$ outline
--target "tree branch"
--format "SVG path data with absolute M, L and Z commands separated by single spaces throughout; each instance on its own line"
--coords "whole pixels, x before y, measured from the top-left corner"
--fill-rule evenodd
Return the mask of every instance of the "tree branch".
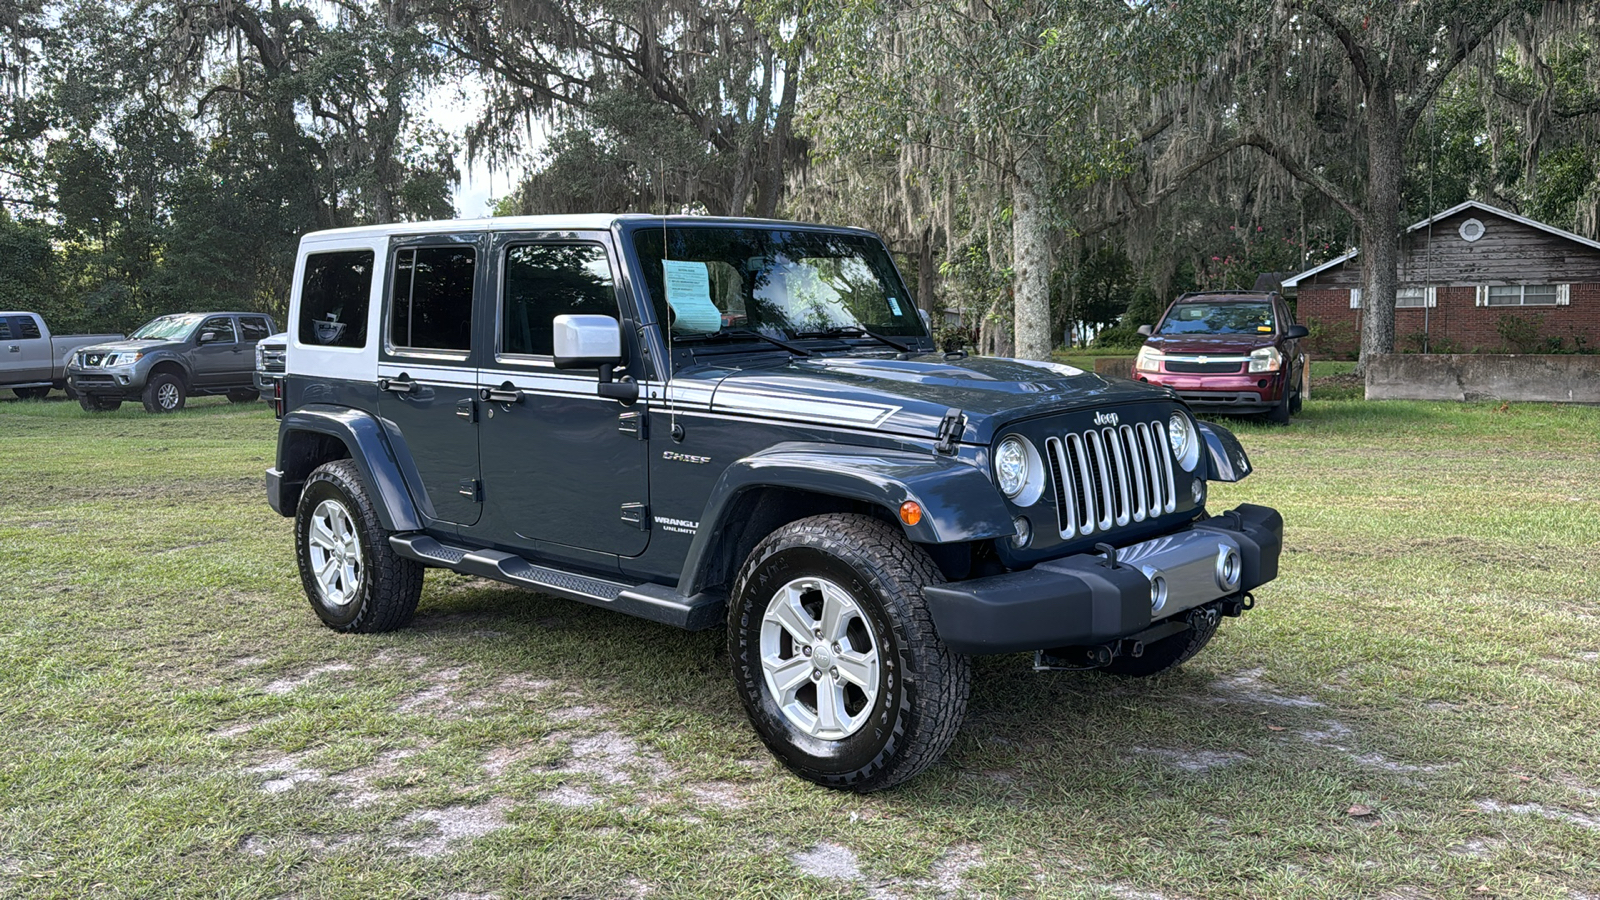
M 1402 136 L 1409 135 L 1423 111 L 1431 102 L 1436 93 L 1459 66 L 1490 34 L 1501 26 L 1515 11 L 1515 4 L 1507 2 L 1497 13 L 1482 22 L 1474 32 L 1457 41 L 1449 57 L 1428 73 L 1419 90 L 1411 95 L 1399 110 L 1399 122 Z

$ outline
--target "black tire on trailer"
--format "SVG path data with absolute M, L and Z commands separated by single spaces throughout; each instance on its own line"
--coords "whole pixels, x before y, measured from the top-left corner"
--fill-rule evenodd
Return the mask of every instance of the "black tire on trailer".
M 323 464 L 307 478 L 296 511 L 295 543 L 297 562 L 305 591 L 314 611 L 329 628 L 346 633 L 376 633 L 399 629 L 411 621 L 421 594 L 424 565 L 397 555 L 388 542 L 389 532 L 382 526 L 356 463 L 346 459 Z
M 152 375 L 142 395 L 142 404 L 148 413 L 171 413 L 183 409 L 186 402 L 186 389 L 182 378 L 169 372 Z
M 768 535 L 753 549 L 736 578 L 729 607 L 728 644 L 737 689 L 754 728 L 772 752 L 796 774 L 824 786 L 866 792 L 900 784 L 938 760 L 951 744 L 964 717 L 970 685 L 970 659 L 948 648 L 937 634 L 921 588 L 944 580 L 935 563 L 894 525 L 863 515 L 827 514 L 796 521 Z

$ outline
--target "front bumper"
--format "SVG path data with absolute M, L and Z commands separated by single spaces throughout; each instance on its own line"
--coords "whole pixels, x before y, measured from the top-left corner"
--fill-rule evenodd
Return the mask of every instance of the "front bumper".
M 1262 373 L 1198 374 L 1135 372 L 1136 380 L 1172 389 L 1190 407 L 1220 411 L 1257 412 L 1266 410 L 1278 404 L 1283 395 L 1285 381 L 1283 371 Z
M 257 369 L 253 377 L 254 386 L 264 397 L 270 400 L 273 395 L 275 385 L 284 378 L 284 374 L 280 372 L 264 373 Z
M 148 379 L 148 370 L 138 366 L 81 368 L 72 364 L 67 370 L 66 383 L 80 394 L 115 396 L 136 396 L 143 391 Z
M 1244 503 L 1239 508 L 1151 540 L 1118 549 L 1115 566 L 1101 554 L 1081 554 L 1041 563 L 1028 570 L 926 587 L 923 591 L 940 638 L 957 652 L 979 655 L 1105 643 L 1130 636 L 1189 609 L 1250 590 L 1276 578 L 1282 543 L 1282 516 L 1271 508 Z M 1165 584 L 1156 586 L 1161 601 L 1157 607 L 1152 586 L 1157 577 Z

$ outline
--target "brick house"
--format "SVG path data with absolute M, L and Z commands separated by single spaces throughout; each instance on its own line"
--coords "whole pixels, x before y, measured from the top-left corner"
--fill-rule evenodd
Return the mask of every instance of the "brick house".
M 1600 243 L 1494 207 L 1470 200 L 1410 226 L 1401 239 L 1396 316 L 1396 350 L 1421 351 L 1425 342 L 1432 352 L 1528 352 L 1534 344 L 1570 350 L 1600 348 Z M 1358 251 L 1354 251 L 1284 280 L 1284 292 L 1295 291 L 1297 318 L 1313 327 L 1319 354 L 1353 353 L 1359 348 L 1362 308 Z

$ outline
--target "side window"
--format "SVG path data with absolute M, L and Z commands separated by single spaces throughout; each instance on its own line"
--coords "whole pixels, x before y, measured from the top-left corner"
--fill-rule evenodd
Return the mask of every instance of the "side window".
M 367 343 L 367 318 L 375 256 L 372 250 L 351 250 L 307 255 L 302 284 L 298 338 L 301 344 L 353 348 L 365 347 Z
M 17 317 L 16 321 L 20 331 L 18 337 L 25 340 L 30 339 L 39 339 L 42 335 L 39 327 L 36 321 L 30 316 Z
M 471 322 L 476 250 L 470 246 L 404 248 L 396 253 L 389 316 L 389 343 L 392 347 L 429 350 L 466 351 L 470 350 Z
M 252 316 L 243 316 L 238 319 L 242 341 L 249 342 L 256 342 L 268 337 L 271 333 L 270 325 L 264 318 Z
M 505 354 L 547 356 L 553 354 L 553 318 L 564 314 L 596 314 L 618 316 L 618 305 L 607 254 L 603 247 L 595 244 L 521 244 L 507 247 L 502 288 L 500 352 Z
M 219 316 L 206 319 L 195 334 L 199 335 L 208 332 L 213 332 L 217 336 L 208 343 L 217 344 L 229 344 L 237 342 L 232 318 L 227 316 Z

